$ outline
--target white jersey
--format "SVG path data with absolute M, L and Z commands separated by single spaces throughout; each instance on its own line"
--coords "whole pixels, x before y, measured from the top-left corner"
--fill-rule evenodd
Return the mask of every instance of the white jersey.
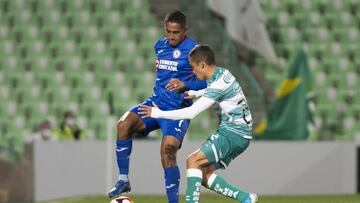
M 169 111 L 163 111 L 157 108 L 152 108 L 151 117 L 156 118 L 161 118 L 178 120 L 183 119 L 191 119 L 215 103 L 219 103 L 222 111 L 221 114 L 221 122 L 218 130 L 222 132 L 221 135 L 232 134 L 239 135 L 247 139 L 252 139 L 252 117 L 245 97 L 239 84 L 231 73 L 227 70 L 223 68 L 217 67 L 212 77 L 208 81 L 208 85 L 206 89 L 195 91 L 188 91 L 189 95 L 201 96 L 192 106 L 181 109 Z
M 208 86 L 205 90 L 203 97 L 211 99 L 220 104 L 221 112 L 221 118 L 220 129 L 224 129 L 231 132 L 241 135 L 246 138 L 251 139 L 252 131 L 252 119 L 248 104 L 246 99 L 239 84 L 236 80 L 234 76 L 227 70 L 223 68 L 218 67 L 212 77 L 208 81 Z

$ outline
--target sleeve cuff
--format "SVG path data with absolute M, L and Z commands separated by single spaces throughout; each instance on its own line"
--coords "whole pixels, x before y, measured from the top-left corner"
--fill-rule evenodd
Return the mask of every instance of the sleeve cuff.
M 152 107 L 151 113 L 151 117 L 154 118 L 159 118 L 159 116 L 160 116 L 162 111 L 160 109 Z

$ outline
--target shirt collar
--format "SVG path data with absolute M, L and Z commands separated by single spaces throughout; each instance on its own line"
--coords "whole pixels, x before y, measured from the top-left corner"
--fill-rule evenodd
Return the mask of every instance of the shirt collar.
M 216 67 L 216 69 L 212 76 L 211 77 L 208 81 L 208 85 L 209 84 L 213 82 L 219 78 L 223 71 L 223 69 L 219 67 Z

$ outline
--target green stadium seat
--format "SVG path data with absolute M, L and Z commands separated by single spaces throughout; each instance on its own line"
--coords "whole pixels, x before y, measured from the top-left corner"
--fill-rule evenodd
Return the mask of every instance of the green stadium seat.
M 89 122 L 93 119 L 95 119 L 99 117 L 104 118 L 102 117 L 107 117 L 105 116 L 109 114 L 108 109 L 104 108 L 102 108 L 102 103 L 97 102 L 93 101 L 85 101 L 84 103 L 79 106 L 79 111 L 81 115 L 86 117 L 87 118 Z
M 357 77 L 355 72 L 351 71 L 349 71 L 346 75 L 345 81 L 347 81 L 347 84 L 349 88 L 355 88 L 359 86 L 360 85 L 359 82 L 358 77 Z
M 13 41 L 7 40 L 3 40 L 5 41 L 0 41 L 2 42 L 2 46 L 0 46 L 0 54 L 5 57 L 6 56 L 7 56 L 11 57 L 14 53 L 15 48 L 13 43 L 11 42 Z M 7 67 L 9 65 L 8 63 Z M 5 63 L 4 65 L 6 65 Z
M 92 13 L 105 12 L 111 9 L 111 2 L 110 0 L 100 1 L 96 1 L 92 0 L 94 1 L 87 1 L 86 4 L 87 2 L 86 8 Z
M 23 148 L 23 142 L 24 144 L 23 135 L 23 131 L 21 128 L 17 128 L 14 122 L 9 122 L 4 125 L 6 125 L 8 129 L 7 131 L 8 147 L 11 148 L 12 152 L 16 154 L 15 155 L 20 157 L 21 152 L 22 154 Z
M 4 112 L 3 112 L 6 116 L 7 114 L 7 120 L 10 117 L 14 116 L 16 114 L 18 107 L 16 102 L 9 100 L 5 102 L 4 103 Z
M 92 126 L 94 134 L 94 138 L 98 140 L 105 140 L 107 135 L 107 130 L 106 126 L 107 122 L 107 117 L 96 117 L 98 118 L 94 118 L 89 121 L 89 125 Z
M 86 129 L 88 125 L 90 125 L 88 121 L 87 117 L 81 114 L 83 112 L 79 112 L 77 116 L 77 123 L 79 127 L 79 128 L 84 130 Z
M 5 26 L 1 24 L 0 25 L 0 40 L 3 41 L 1 40 L 6 40 L 8 36 L 9 32 L 8 28 Z
M 102 15 L 104 18 L 105 25 L 103 29 L 102 27 L 102 31 L 107 31 L 111 34 L 115 34 L 116 31 L 115 31 L 117 27 L 121 26 L 125 26 L 125 24 L 124 20 L 125 20 L 121 14 L 117 11 L 113 11 L 109 12 L 99 13 L 96 15 Z
M 55 118 L 59 118 L 59 121 L 62 118 L 64 113 L 69 110 L 69 106 L 67 102 L 56 100 L 52 101 L 54 102 L 49 102 L 46 100 L 42 100 L 48 103 L 49 107 L 49 115 Z
M 8 113 L 6 107 L 7 102 L 9 99 L 9 88 L 8 90 L 7 86 L 1 85 L 0 90 L 0 95 L 2 99 L 0 101 L 0 107 L 1 105 L 0 112 L 0 118 L 5 117 L 9 114 Z

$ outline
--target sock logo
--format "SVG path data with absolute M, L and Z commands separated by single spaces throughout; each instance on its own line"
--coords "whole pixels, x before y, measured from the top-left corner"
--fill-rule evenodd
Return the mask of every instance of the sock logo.
M 168 186 L 166 186 L 166 189 L 169 189 L 175 186 L 176 186 L 176 184 L 172 184 Z
M 117 152 L 120 152 L 125 150 L 129 148 L 127 147 L 123 147 L 119 149 L 116 149 Z
M 236 199 L 239 192 L 240 191 L 234 191 L 229 188 L 225 187 L 226 188 L 220 188 L 222 187 L 218 184 L 216 184 L 214 190 L 219 193 L 223 194 L 225 196 L 232 197 Z

